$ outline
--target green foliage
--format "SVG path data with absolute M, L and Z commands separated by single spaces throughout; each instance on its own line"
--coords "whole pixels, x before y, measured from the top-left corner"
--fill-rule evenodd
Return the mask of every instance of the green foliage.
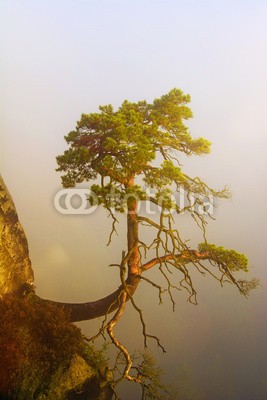
M 108 346 L 107 342 L 105 342 L 100 350 L 96 350 L 93 346 L 91 346 L 88 344 L 85 345 L 83 352 L 83 357 L 87 362 L 87 363 L 95 369 L 100 371 L 104 368 L 106 368 L 108 362 L 107 353 Z
M 134 103 L 125 100 L 116 112 L 111 105 L 99 106 L 100 113 L 83 114 L 74 131 L 70 132 L 65 138 L 70 147 L 64 154 L 57 157 L 57 161 L 59 166 L 57 170 L 67 172 L 62 178 L 64 187 L 72 187 L 77 183 L 94 179 L 99 175 L 103 177 L 109 177 L 112 182 L 127 185 L 128 180 L 135 175 L 145 174 L 148 183 L 147 171 L 151 172 L 150 167 L 158 154 L 166 160 L 161 167 L 153 167 L 152 172 L 157 180 L 161 174 L 163 184 L 167 185 L 172 180 L 185 180 L 180 169 L 175 167 L 169 156 L 174 150 L 188 155 L 195 154 L 199 155 L 208 153 L 210 149 L 210 142 L 202 138 L 193 139 L 183 121 L 192 117 L 192 112 L 187 105 L 190 101 L 190 96 L 183 94 L 181 90 L 173 89 L 167 94 L 150 104 L 145 101 Z
M 74 354 L 78 354 L 82 355 L 84 350 L 84 342 L 80 331 L 76 326 L 69 323 L 68 318 L 63 309 L 58 309 L 54 305 L 47 303 L 38 303 L 34 295 L 26 296 L 20 298 L 10 295 L 6 295 L 4 299 L 0 301 L 0 323 L 1 327 L 0 334 L 0 395 L 8 394 L 13 398 L 17 400 L 29 400 L 37 397 L 38 393 L 45 392 L 48 387 L 52 376 L 60 365 L 63 369 L 68 367 L 69 363 Z
M 174 394 L 172 389 L 167 387 L 166 385 L 162 383 L 162 377 L 163 373 L 162 369 L 158 367 L 155 359 L 152 354 L 147 351 L 143 351 L 142 353 L 139 353 L 138 358 L 142 361 L 137 368 L 139 376 L 143 377 L 142 378 L 142 399 L 147 400 L 173 400 L 176 398 Z
M 147 173 L 144 180 L 148 186 L 152 188 L 156 188 L 159 190 L 163 187 L 170 186 L 173 182 L 182 184 L 186 182 L 186 178 L 182 172 L 180 166 L 175 166 L 171 160 L 164 160 L 160 168 L 151 168 L 148 175 Z
M 79 183 L 85 180 L 95 179 L 97 177 L 97 173 L 90 167 L 91 156 L 89 150 L 84 147 L 78 148 L 72 148 L 64 153 L 64 158 L 58 158 L 62 160 L 62 165 L 68 166 L 68 174 L 62 177 L 62 182 L 64 187 L 71 187 L 75 186 L 75 183 Z
M 234 250 L 228 250 L 223 247 L 219 247 L 214 244 L 202 243 L 198 246 L 200 252 L 208 252 L 210 259 L 215 261 L 219 265 L 224 265 L 228 267 L 230 271 L 238 271 L 242 270 L 248 273 L 248 260 L 245 255 Z

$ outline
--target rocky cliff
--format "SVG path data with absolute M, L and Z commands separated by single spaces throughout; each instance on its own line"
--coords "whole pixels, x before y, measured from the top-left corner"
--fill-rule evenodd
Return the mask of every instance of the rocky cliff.
M 19 221 L 15 206 L 1 176 L 0 177 L 0 228 L 1 232 L 0 241 L 0 297 L 4 294 L 19 291 L 27 284 L 31 285 L 33 282 L 33 272 L 29 255 L 27 240 L 23 229 Z

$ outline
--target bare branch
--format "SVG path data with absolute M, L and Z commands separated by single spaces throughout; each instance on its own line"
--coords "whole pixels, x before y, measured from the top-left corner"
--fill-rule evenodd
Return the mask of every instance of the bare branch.
M 118 223 L 118 221 L 113 212 L 111 208 L 109 207 L 107 207 L 108 212 L 109 210 L 109 215 L 108 217 L 112 216 L 111 217 L 113 221 L 112 222 L 111 232 L 110 232 L 108 241 L 107 245 L 108 247 L 111 243 L 113 234 L 116 233 L 118 237 L 118 234 L 116 228 L 116 223 Z
M 142 276 L 139 276 L 140 279 L 145 281 L 152 285 L 154 287 L 158 289 L 159 293 L 159 304 L 162 304 L 162 295 L 165 291 L 166 293 L 166 289 L 164 289 L 159 285 L 155 283 L 151 280 L 141 275 Z
M 132 296 L 130 296 L 130 299 L 133 306 L 136 311 L 138 312 L 143 329 L 144 345 L 146 348 L 147 346 L 147 338 L 151 338 L 155 340 L 160 348 L 161 348 L 164 354 L 166 351 L 162 345 L 161 346 L 160 341 L 156 336 L 148 334 L 146 331 L 146 325 L 144 321 L 142 310 L 138 307 L 134 300 Z

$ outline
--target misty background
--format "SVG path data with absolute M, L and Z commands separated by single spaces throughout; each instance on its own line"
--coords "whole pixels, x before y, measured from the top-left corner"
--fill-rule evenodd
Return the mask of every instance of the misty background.
M 126 248 L 125 231 L 125 216 L 121 218 L 120 237 L 115 237 L 111 247 L 106 247 L 111 221 L 100 207 L 93 215 L 69 216 L 58 213 L 53 204 L 54 195 L 61 189 L 60 174 L 55 172 L 55 157 L 67 148 L 63 137 L 74 127 L 81 114 L 98 111 L 98 104 L 113 104 L 116 108 L 125 99 L 136 101 L 144 99 L 151 101 L 176 87 L 191 95 L 194 118 L 188 123 L 193 137 L 203 136 L 213 142 L 212 153 L 204 157 L 193 157 L 183 160 L 184 170 L 194 176 L 199 176 L 213 187 L 219 188 L 227 184 L 233 193 L 233 200 L 222 202 L 215 212 L 216 221 L 209 222 L 208 241 L 246 253 L 249 259 L 250 275 L 261 279 L 261 287 L 246 300 L 234 287 L 221 287 L 213 279 L 196 276 L 199 306 L 189 304 L 185 293 L 177 293 L 175 314 L 168 299 L 159 307 L 156 291 L 142 283 L 135 299 L 143 308 L 149 332 L 159 336 L 167 351 L 165 356 L 151 343 L 151 350 L 166 373 L 166 381 L 178 387 L 182 399 L 205 400 L 264 400 L 267 396 L 267 351 L 266 286 L 267 280 L 266 257 L 267 217 L 266 206 L 267 186 L 266 182 L 267 6 L 266 0 L 186 0 L 75 0 L 37 1 L 31 0 L 1 0 L 1 173 L 12 195 L 28 239 L 38 295 L 58 301 L 79 302 L 94 300 L 111 293 L 119 284 L 118 272 L 107 265 L 121 261 L 121 251 Z M 128 310 L 116 331 L 119 338 L 133 350 L 142 348 L 142 337 L 137 315 L 128 304 Z M 191 237 L 193 244 L 202 241 L 201 233 L 182 216 L 186 237 Z M 96 332 L 100 321 L 89 321 L 78 324 L 89 337 Z M 125 400 L 136 400 L 139 392 L 132 384 L 122 387 Z M 157 279 L 157 274 L 151 271 L 148 276 Z

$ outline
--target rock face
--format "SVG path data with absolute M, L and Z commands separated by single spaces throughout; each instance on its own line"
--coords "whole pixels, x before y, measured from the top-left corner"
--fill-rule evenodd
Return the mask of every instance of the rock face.
M 112 398 L 113 392 L 110 386 L 95 369 L 89 366 L 87 362 L 81 357 L 75 354 L 69 367 L 66 371 L 59 369 L 52 378 L 50 388 L 48 392 L 37 397 L 37 400 L 109 400 Z
M 19 221 L 15 206 L 11 197 L 5 185 L 1 176 L 0 177 L 0 229 L 1 233 L 0 240 L 0 297 L 7 293 L 15 292 L 23 290 L 24 285 L 32 285 L 33 281 L 33 271 L 31 266 L 31 262 L 29 258 L 28 243 L 23 229 Z

